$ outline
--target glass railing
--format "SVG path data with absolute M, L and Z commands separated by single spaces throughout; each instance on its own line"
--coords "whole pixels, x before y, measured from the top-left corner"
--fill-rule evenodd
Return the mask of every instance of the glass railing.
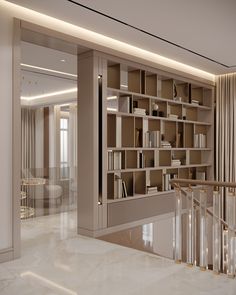
M 216 273 L 225 273 L 230 277 L 235 277 L 236 273 L 236 183 L 232 183 L 183 179 L 175 179 L 171 181 L 175 188 L 175 200 L 176 205 L 175 210 L 174 252 L 174 258 L 177 263 L 185 262 L 189 265 L 195 266 L 199 266 L 202 270 L 211 269 Z

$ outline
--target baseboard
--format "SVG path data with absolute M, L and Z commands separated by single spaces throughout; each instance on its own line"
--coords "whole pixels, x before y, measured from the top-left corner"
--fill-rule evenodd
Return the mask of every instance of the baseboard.
M 1 250 L 0 251 L 0 263 L 2 263 L 13 260 L 14 258 L 14 252 L 13 248 L 9 248 Z

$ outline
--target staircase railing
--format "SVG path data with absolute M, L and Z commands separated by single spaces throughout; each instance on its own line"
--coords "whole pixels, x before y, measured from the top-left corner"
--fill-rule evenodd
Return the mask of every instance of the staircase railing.
M 175 216 L 174 249 L 174 258 L 177 263 L 185 262 L 189 265 L 194 265 L 199 266 L 203 271 L 211 267 L 215 273 L 227 273 L 229 277 L 235 277 L 236 273 L 236 183 L 182 179 L 173 179 L 171 182 L 175 189 Z

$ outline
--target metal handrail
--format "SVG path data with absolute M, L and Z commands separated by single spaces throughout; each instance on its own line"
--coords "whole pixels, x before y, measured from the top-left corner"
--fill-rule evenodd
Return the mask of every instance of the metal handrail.
M 182 179 L 174 178 L 176 179 L 171 179 L 170 182 L 171 184 L 175 184 L 180 185 L 180 184 L 195 185 L 211 186 L 220 187 L 227 187 L 236 188 L 236 183 L 230 182 L 221 182 L 217 181 L 199 180 Z

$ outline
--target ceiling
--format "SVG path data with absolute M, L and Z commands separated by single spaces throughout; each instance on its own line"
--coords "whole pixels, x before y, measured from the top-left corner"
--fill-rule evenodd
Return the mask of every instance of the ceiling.
M 235 34 L 236 20 L 235 16 L 236 10 L 236 0 L 174 0 L 151 0 L 147 1 L 135 0 L 124 1 L 90 0 L 52 0 L 48 1 L 32 0 L 10 0 L 15 3 L 71 23 L 97 32 L 116 39 L 198 68 L 214 74 L 220 74 L 236 71 L 236 41 Z

